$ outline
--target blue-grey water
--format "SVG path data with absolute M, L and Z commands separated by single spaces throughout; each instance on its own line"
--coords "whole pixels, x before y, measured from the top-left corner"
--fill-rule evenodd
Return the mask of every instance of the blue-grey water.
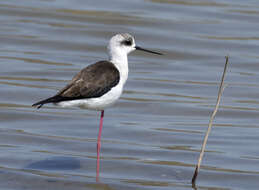
M 259 99 L 259 2 L 251 0 L 246 1 L 236 0 L 136 0 L 126 1 L 112 0 L 108 1 L 66 0 L 1 0 L 0 5 L 0 188 L 5 190 L 78 189 L 118 190 L 131 189 L 193 189 L 190 183 L 208 122 L 216 101 L 218 87 L 225 61 L 225 56 L 229 55 L 230 64 L 225 81 L 227 83 L 208 143 L 201 169 L 197 181 L 197 189 L 259 189 Z M 81 109 L 64 109 L 48 105 L 39 110 L 30 106 L 37 101 L 53 95 L 69 81 L 76 72 L 95 61 L 107 58 L 106 47 L 111 36 L 121 32 L 128 32 L 135 36 L 137 45 L 163 52 L 165 56 L 158 56 L 134 51 L 129 57 L 129 78 L 121 98 L 115 106 L 105 111 L 104 126 L 102 136 L 100 182 L 96 183 L 96 140 L 100 113 Z

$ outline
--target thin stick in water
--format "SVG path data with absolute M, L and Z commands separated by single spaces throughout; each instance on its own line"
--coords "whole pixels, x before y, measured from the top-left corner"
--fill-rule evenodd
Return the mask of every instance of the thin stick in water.
M 210 133 L 213 121 L 218 109 L 220 102 L 221 97 L 224 89 L 224 80 L 227 68 L 228 62 L 228 56 L 226 56 L 226 60 L 224 69 L 223 74 L 221 79 L 221 83 L 219 88 L 217 100 L 215 108 L 212 114 L 209 122 L 207 131 L 205 136 L 204 139 L 201 150 L 197 165 L 192 179 L 192 184 L 195 185 L 196 179 L 197 178 L 201 163 L 204 153 L 208 138 L 209 134 Z

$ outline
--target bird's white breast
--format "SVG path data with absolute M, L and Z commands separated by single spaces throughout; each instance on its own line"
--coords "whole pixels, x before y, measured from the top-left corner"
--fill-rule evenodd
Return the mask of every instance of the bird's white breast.
M 120 97 L 122 93 L 123 89 L 123 84 L 121 80 L 115 87 L 111 88 L 112 89 L 100 97 L 96 98 L 83 99 L 67 101 L 60 102 L 55 105 L 57 105 L 63 107 L 77 107 L 94 110 L 103 110 L 108 107 L 112 106 Z
M 120 52 L 118 48 L 118 52 L 111 52 L 111 61 L 119 71 L 120 75 L 120 82 L 109 91 L 100 97 L 96 98 L 82 99 L 79 100 L 65 101 L 57 103 L 56 105 L 63 107 L 77 107 L 95 110 L 103 110 L 106 108 L 111 106 L 118 100 L 122 93 L 124 84 L 125 84 L 128 77 L 128 63 L 127 54 L 124 52 Z

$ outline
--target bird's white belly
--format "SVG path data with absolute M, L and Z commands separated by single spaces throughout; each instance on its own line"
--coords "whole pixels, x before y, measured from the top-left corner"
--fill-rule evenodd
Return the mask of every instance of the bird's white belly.
M 123 87 L 123 85 L 122 84 L 118 84 L 105 94 L 102 96 L 97 98 L 81 99 L 79 100 L 63 101 L 55 104 L 62 107 L 77 107 L 94 110 L 103 110 L 108 107 L 112 106 L 120 97 L 122 93 Z

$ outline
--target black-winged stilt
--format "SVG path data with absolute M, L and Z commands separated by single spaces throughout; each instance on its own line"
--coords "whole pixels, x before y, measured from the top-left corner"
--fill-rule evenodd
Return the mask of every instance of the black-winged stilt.
M 149 50 L 136 46 L 134 38 L 129 34 L 126 33 L 122 34 L 118 34 L 112 37 L 109 42 L 108 47 L 109 61 L 100 61 L 94 64 L 90 65 L 83 69 L 77 74 L 73 78 L 71 82 L 62 89 L 54 96 L 38 102 L 31 106 L 38 106 L 40 109 L 44 104 L 51 103 L 63 107 L 77 107 L 101 111 L 101 115 L 98 135 L 97 146 L 97 166 L 96 170 L 97 174 L 96 178 L 98 181 L 99 171 L 99 159 L 101 143 L 101 134 L 102 130 L 104 113 L 104 109 L 111 106 L 118 100 L 122 93 L 124 85 L 128 77 L 128 60 L 127 55 L 131 52 L 135 50 L 139 50 L 155 54 L 162 55 L 161 53 L 156 52 Z

